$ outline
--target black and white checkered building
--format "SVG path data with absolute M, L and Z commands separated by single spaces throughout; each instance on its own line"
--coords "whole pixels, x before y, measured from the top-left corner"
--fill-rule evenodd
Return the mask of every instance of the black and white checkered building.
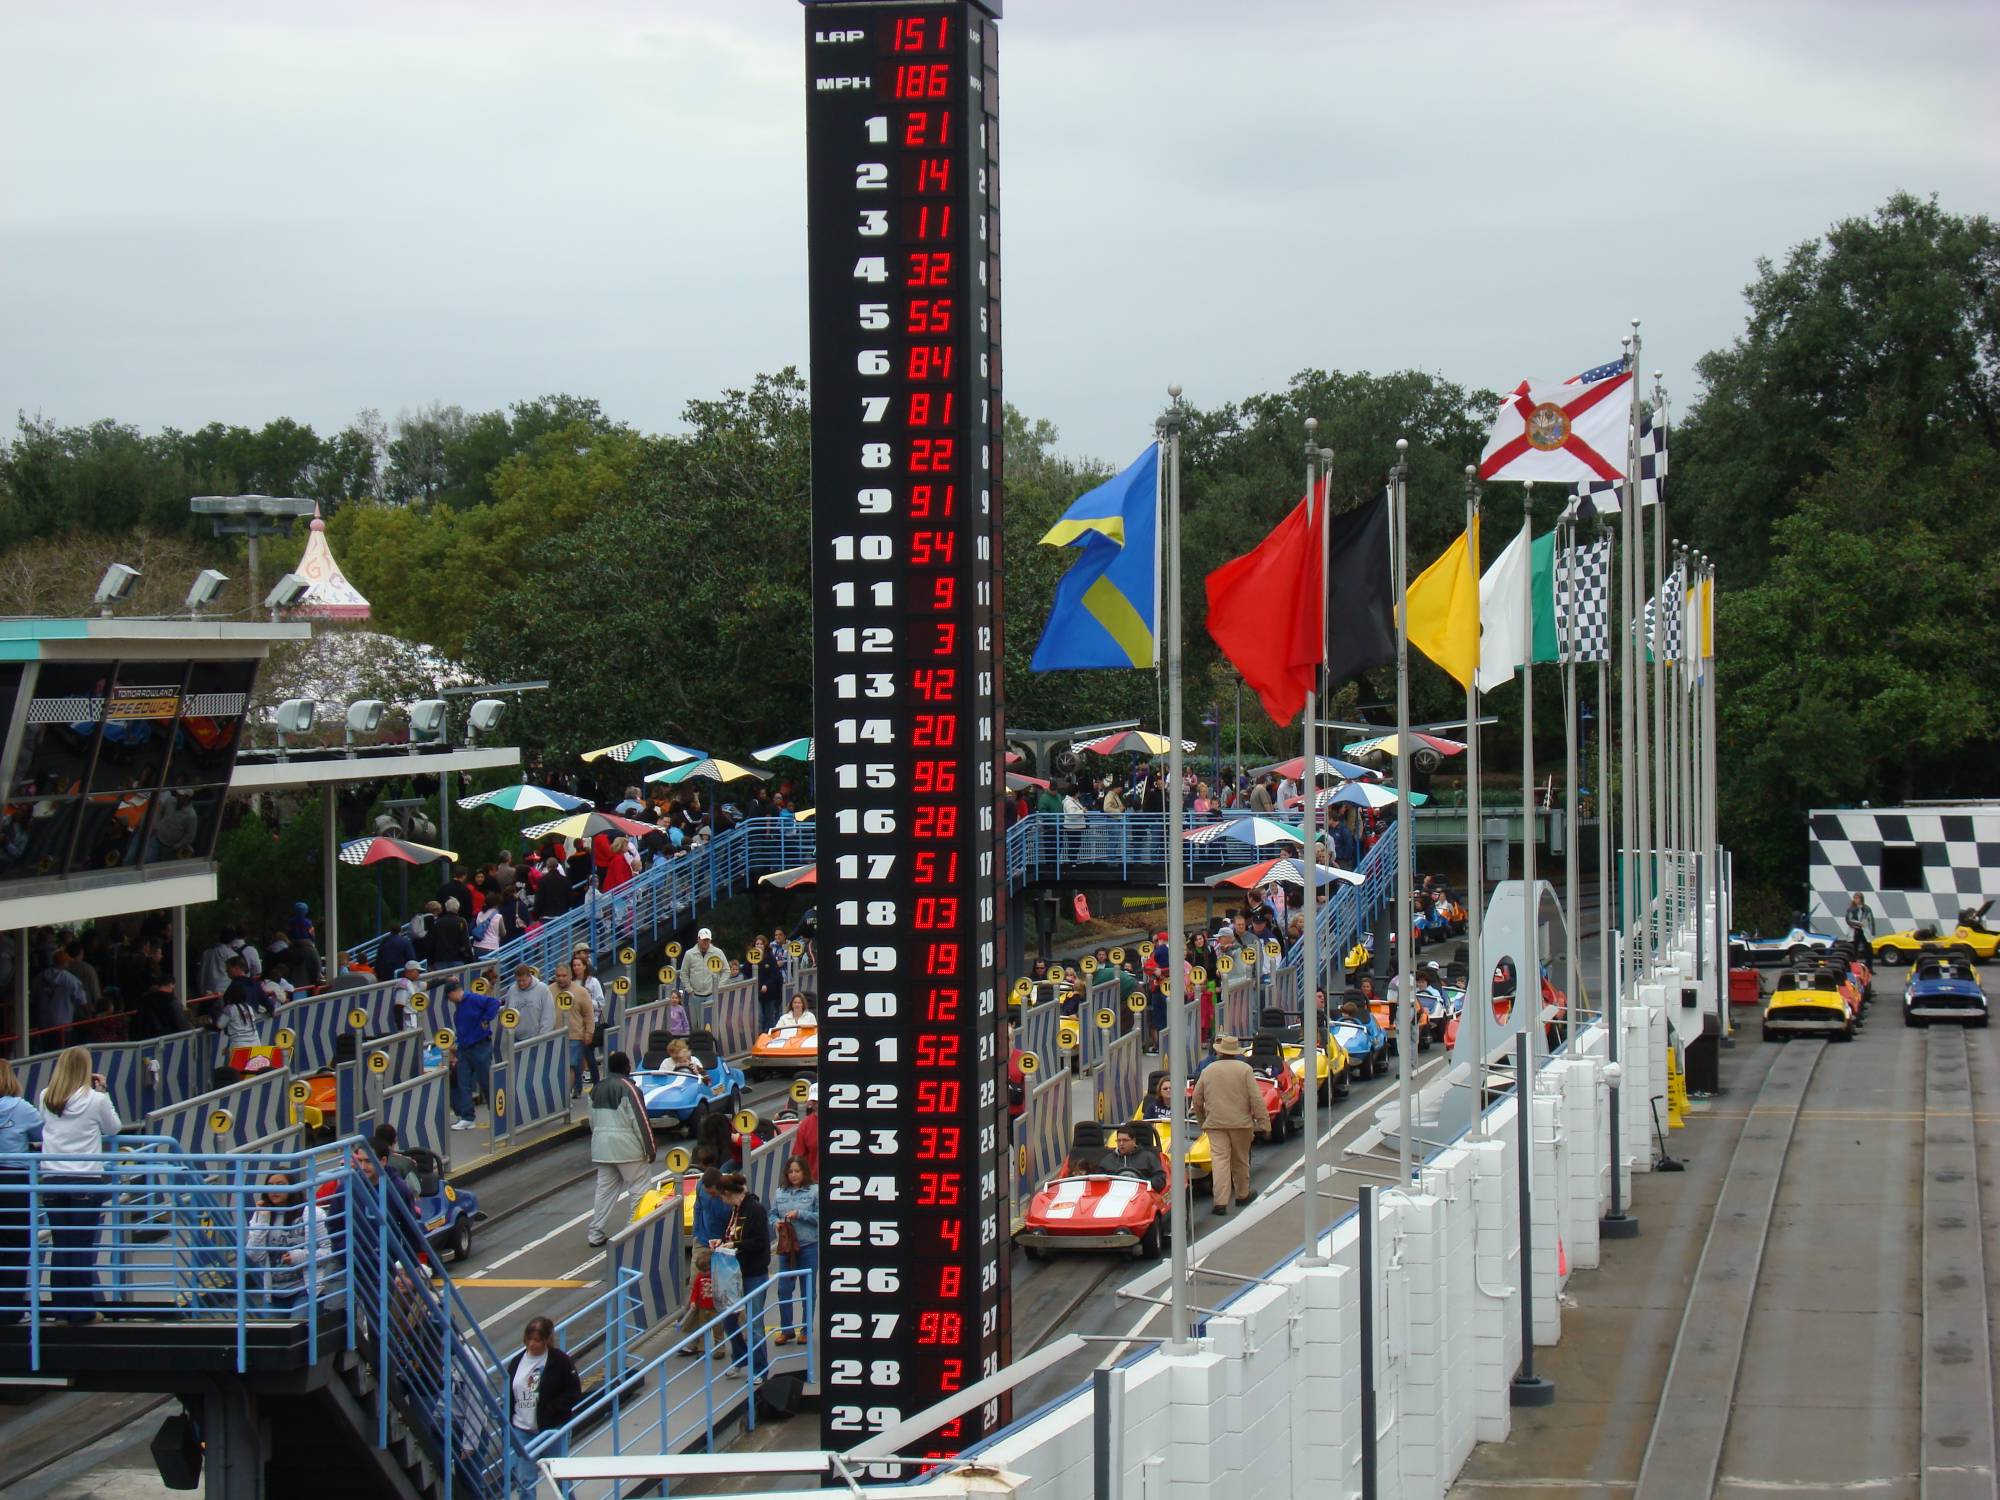
M 1813 810 L 1810 814 L 1809 883 L 1813 926 L 1823 931 L 1835 931 L 1852 892 L 1860 891 L 1876 914 L 1878 935 L 1928 923 L 1949 930 L 1961 910 L 2000 896 L 2000 801 L 1870 809 Z

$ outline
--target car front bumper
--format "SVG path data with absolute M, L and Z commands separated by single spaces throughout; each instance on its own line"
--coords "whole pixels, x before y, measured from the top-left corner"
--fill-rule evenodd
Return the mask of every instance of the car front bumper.
M 1071 1250 L 1104 1250 L 1131 1249 L 1141 1243 L 1142 1234 L 1127 1230 L 1111 1231 L 1071 1232 L 1031 1226 L 1014 1235 L 1014 1242 L 1028 1248 Z
M 1958 1001 L 1931 999 L 1905 1004 L 1904 1010 L 1907 1017 L 1914 1019 L 1966 1020 L 1982 1019 L 1990 1013 L 1987 1005 L 1974 1001 Z
M 1843 1006 L 1838 1010 L 1801 1009 L 1784 1011 L 1766 1015 L 1763 1022 L 1765 1029 L 1773 1031 L 1792 1031 L 1804 1033 L 1846 1032 L 1851 1027 L 1851 1018 Z

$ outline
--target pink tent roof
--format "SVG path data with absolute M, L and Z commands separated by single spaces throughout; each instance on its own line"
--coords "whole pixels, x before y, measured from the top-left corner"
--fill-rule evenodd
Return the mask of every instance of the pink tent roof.
M 325 537 L 325 524 L 316 507 L 308 542 L 295 572 L 311 585 L 303 601 L 290 613 L 311 618 L 351 620 L 368 619 L 371 612 L 369 601 L 347 580 L 330 550 Z

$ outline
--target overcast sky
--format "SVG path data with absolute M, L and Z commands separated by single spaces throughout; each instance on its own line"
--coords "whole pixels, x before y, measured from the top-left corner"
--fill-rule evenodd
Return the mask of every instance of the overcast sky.
M 1171 381 L 1203 405 L 1278 388 L 1300 367 L 1424 368 L 1474 386 L 1565 374 L 1610 358 L 1633 315 L 1677 405 L 1693 395 L 1693 360 L 1735 335 L 1755 263 L 1906 187 L 1962 213 L 1995 212 L 2000 183 L 2000 4 L 1982 0 L 1623 4 L 1540 0 L 1388 7 L 1330 0 L 1009 0 L 1001 37 L 1008 399 L 1060 426 L 1068 452 L 1122 460 L 1143 442 Z M 328 432 L 366 406 L 394 414 L 437 399 L 479 409 L 554 390 L 597 396 L 612 414 L 652 431 L 676 428 L 683 404 L 805 357 L 803 24 L 796 0 L 295 0 L 282 4 L 3 1 L 0 35 L 0 412 L 188 427 L 289 415 Z

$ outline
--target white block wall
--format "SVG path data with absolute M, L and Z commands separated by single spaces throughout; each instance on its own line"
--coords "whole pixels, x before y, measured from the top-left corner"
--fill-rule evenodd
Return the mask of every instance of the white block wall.
M 1423 1167 L 1417 1191 L 1379 1194 L 1376 1257 L 1378 1476 L 1382 1500 L 1440 1500 L 1478 1441 L 1501 1441 L 1510 1431 L 1508 1386 L 1521 1361 L 1520 1299 L 1529 1270 L 1538 1343 L 1555 1341 L 1561 1328 L 1555 1237 L 1561 1231 L 1573 1273 L 1598 1259 L 1596 1224 L 1610 1197 L 1604 1066 L 1608 1040 L 1593 1026 L 1545 1070 L 1532 1101 L 1535 1247 L 1526 1267 L 1519 1246 L 1514 1104 L 1506 1100 L 1487 1116 L 1488 1137 L 1443 1149 Z M 1329 1265 L 1284 1267 L 1231 1300 L 1188 1354 L 1149 1353 L 1127 1368 L 1121 1500 L 1250 1500 L 1279 1495 L 1356 1496 L 1360 1491 L 1361 1423 L 1358 1220 L 1349 1214 L 1327 1241 Z M 1040 1419 L 985 1446 L 981 1459 L 1024 1478 L 1016 1494 L 1054 1500 L 1088 1500 L 1092 1489 L 1091 1398 L 1087 1389 Z M 1632 1005 L 1626 1051 L 1627 1097 L 1643 1100 L 1664 1076 L 1665 1017 L 1660 1006 Z M 1640 1137 L 1631 1154 L 1651 1158 Z

